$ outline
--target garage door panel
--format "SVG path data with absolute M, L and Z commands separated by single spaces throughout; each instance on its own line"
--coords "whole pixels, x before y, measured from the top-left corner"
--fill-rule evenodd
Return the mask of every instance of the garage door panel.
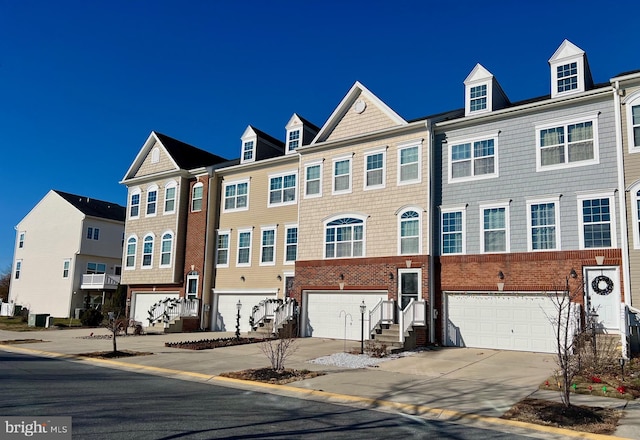
M 179 294 L 170 292 L 160 293 L 149 293 L 133 292 L 134 300 L 133 311 L 132 316 L 135 321 L 140 322 L 146 327 L 149 326 L 148 313 L 151 306 L 158 302 L 167 298 L 179 298 Z
M 460 337 L 458 345 L 470 347 L 519 350 L 526 351 L 549 352 L 555 352 L 555 341 L 554 330 L 549 317 L 554 315 L 555 308 L 551 299 L 543 296 L 499 295 L 447 295 L 447 310 L 449 323 L 458 329 Z M 449 343 L 455 345 L 455 337 L 449 337 Z
M 367 307 L 365 315 L 365 339 L 369 339 L 367 334 L 369 313 L 381 299 L 387 299 L 387 293 L 373 292 L 343 293 L 327 292 L 306 292 L 303 306 L 305 315 L 303 332 L 305 336 L 320 337 L 336 339 L 361 340 L 361 322 L 360 305 L 364 301 Z
M 216 296 L 217 306 L 217 312 L 216 321 L 214 324 L 217 331 L 235 332 L 237 319 L 237 304 L 239 300 L 242 305 L 240 312 L 240 331 L 244 333 L 251 330 L 249 321 L 253 307 L 263 300 L 269 298 L 275 298 L 276 296 L 268 296 L 263 293 L 259 294 L 253 294 L 243 293 L 241 294 L 219 294 Z

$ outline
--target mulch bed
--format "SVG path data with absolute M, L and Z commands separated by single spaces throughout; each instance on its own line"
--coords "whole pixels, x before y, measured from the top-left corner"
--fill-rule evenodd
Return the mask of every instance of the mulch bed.
M 85 353 L 78 354 L 78 356 L 88 357 L 93 358 L 108 359 L 121 358 L 125 358 L 139 356 L 151 355 L 154 353 L 148 352 L 139 352 L 127 350 L 120 350 L 116 351 L 110 350 L 112 351 L 105 351 Z
M 263 342 L 267 340 L 262 338 L 221 338 L 219 339 L 213 339 L 193 341 L 173 342 L 166 342 L 164 347 L 199 350 L 213 349 L 219 347 L 225 347 Z
M 327 373 L 322 372 L 303 370 L 286 369 L 278 371 L 271 368 L 261 368 L 259 369 L 250 369 L 234 372 L 221 373 L 220 376 L 237 379 L 254 381 L 281 385 L 300 380 L 308 379 L 326 374 Z
M 515 405 L 501 417 L 504 419 L 517 420 L 519 421 L 598 434 L 613 434 L 622 415 L 621 411 L 608 408 L 592 407 L 573 405 L 567 408 L 562 403 L 540 399 L 526 398 Z

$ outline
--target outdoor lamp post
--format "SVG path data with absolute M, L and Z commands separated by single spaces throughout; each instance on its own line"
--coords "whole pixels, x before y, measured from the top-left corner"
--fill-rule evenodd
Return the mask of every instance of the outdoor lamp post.
M 592 307 L 589 313 L 590 323 L 591 323 L 592 337 L 592 342 L 594 354 L 595 357 L 597 355 L 596 336 L 597 320 L 599 316 L 594 307 Z
M 623 357 L 619 358 L 619 364 L 621 368 L 621 374 L 623 380 L 624 378 L 624 372 L 625 358 L 621 358 Z
M 366 310 L 366 305 L 364 301 L 364 299 L 360 305 L 361 319 L 361 354 L 365 353 L 364 352 L 364 314 Z
M 236 305 L 237 309 L 237 315 L 236 330 L 236 334 L 235 332 L 236 339 L 239 339 L 240 337 L 240 311 L 242 307 L 242 306 L 240 299 Z

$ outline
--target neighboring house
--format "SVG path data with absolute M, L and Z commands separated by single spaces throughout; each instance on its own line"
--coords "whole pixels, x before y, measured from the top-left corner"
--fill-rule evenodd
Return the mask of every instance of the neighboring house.
M 301 304 L 300 328 L 302 336 L 361 339 L 363 315 L 365 320 L 364 338 L 369 339 L 370 330 L 381 323 L 390 324 L 397 321 L 396 305 L 405 310 L 417 307 L 421 322 L 418 338 L 426 343 L 426 303 L 432 293 L 429 242 L 430 191 L 429 180 L 431 131 L 428 119 L 406 121 L 360 83 L 356 82 L 331 115 L 311 144 L 298 149 L 300 156 L 300 188 L 298 238 L 298 258 L 296 262 L 293 295 Z M 360 305 L 366 306 L 365 313 L 361 315 Z
M 207 242 L 207 236 L 214 237 L 217 208 L 209 205 L 217 199 L 209 197 L 218 191 L 211 177 L 215 168 L 232 162 L 157 132 L 152 132 L 144 144 L 121 182 L 128 187 L 128 198 L 125 234 L 125 245 L 122 253 L 123 265 L 122 283 L 128 286 L 129 317 L 145 326 L 152 324 L 163 324 L 162 314 L 166 309 L 168 299 L 181 302 L 172 309 L 178 312 L 177 318 L 189 316 L 190 320 L 182 319 L 177 330 L 194 330 L 206 326 L 210 310 L 209 295 L 202 292 L 211 292 L 212 266 L 205 264 L 208 255 L 213 256 L 213 243 Z M 155 314 L 152 322 L 148 320 L 152 307 Z M 152 306 L 163 301 L 163 305 L 156 307 Z
M 624 183 L 620 185 L 620 192 L 625 195 L 626 201 L 625 208 L 627 222 L 623 225 L 628 239 L 623 244 L 623 256 L 628 255 L 628 263 L 624 265 L 624 275 L 626 290 L 630 295 L 624 295 L 624 305 L 633 313 L 629 314 L 622 313 L 621 317 L 629 320 L 631 349 L 635 352 L 640 351 L 640 342 L 638 332 L 640 321 L 640 269 L 640 71 L 623 73 L 611 79 L 611 84 L 614 89 L 614 97 L 616 116 L 618 123 L 618 131 L 616 135 L 619 153 L 623 156 L 624 168 Z
M 438 340 L 446 345 L 548 352 L 556 351 L 556 339 L 550 320 L 556 309 L 546 293 L 564 289 L 567 282 L 572 291 L 585 292 L 576 299 L 585 312 L 597 311 L 600 331 L 617 334 L 626 332 L 620 317 L 620 303 L 630 293 L 623 281 L 621 211 L 618 172 L 620 165 L 616 147 L 616 121 L 613 103 L 613 89 L 609 83 L 594 85 L 585 52 L 565 39 L 550 59 L 551 95 L 511 104 L 492 73 L 478 63 L 465 81 L 465 108 L 458 118 L 435 123 L 434 177 L 438 189 L 433 193 L 433 250 L 440 268 L 440 285 L 436 299 Z
M 287 126 L 286 142 L 282 142 L 249 125 L 241 139 L 242 153 L 241 164 L 216 170 L 215 174 L 216 184 L 220 191 L 219 216 L 216 237 L 215 278 L 212 303 L 213 317 L 211 329 L 222 331 L 235 331 L 239 303 L 241 308 L 240 332 L 251 330 L 249 317 L 254 313 L 254 327 L 262 319 L 272 314 L 273 310 L 265 310 L 269 300 L 282 299 L 288 296 L 285 292 L 292 282 L 297 255 L 298 237 L 297 227 L 301 177 L 299 170 L 298 148 L 311 142 L 319 128 L 294 113 Z
M 48 314 L 53 317 L 67 317 L 79 316 L 79 311 L 88 307 L 98 308 L 111 297 L 120 282 L 125 212 L 125 208 L 117 204 L 55 190 L 51 190 L 16 226 L 16 239 L 12 277 L 10 287 L 9 302 L 27 308 L 32 314 Z

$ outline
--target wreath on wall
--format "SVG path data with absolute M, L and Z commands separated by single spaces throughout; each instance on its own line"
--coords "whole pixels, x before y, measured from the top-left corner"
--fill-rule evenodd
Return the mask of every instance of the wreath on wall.
M 601 275 L 594 278 L 591 284 L 593 291 L 597 294 L 605 296 L 610 294 L 613 290 L 613 282 L 608 276 Z

